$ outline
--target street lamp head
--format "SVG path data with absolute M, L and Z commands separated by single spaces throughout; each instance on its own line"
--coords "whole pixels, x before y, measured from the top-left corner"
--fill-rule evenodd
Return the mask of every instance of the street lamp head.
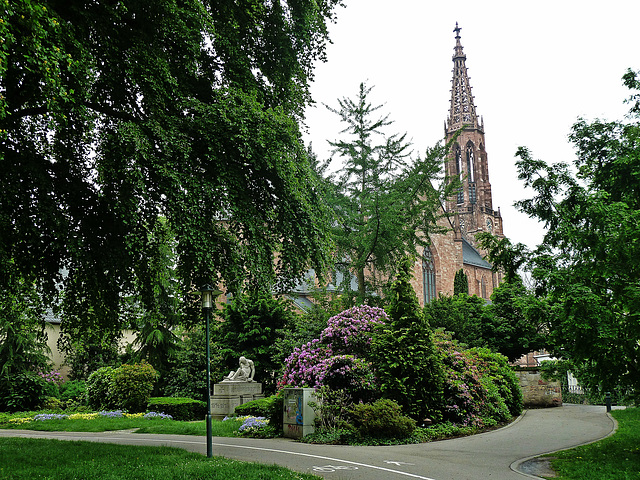
M 207 284 L 200 288 L 200 291 L 202 304 L 202 309 L 212 309 L 214 304 L 214 298 L 222 292 L 220 290 L 214 289 L 211 285 Z

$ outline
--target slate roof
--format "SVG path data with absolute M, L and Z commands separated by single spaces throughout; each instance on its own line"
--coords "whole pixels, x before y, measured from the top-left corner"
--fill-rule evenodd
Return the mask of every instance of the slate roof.
M 469 265 L 475 266 L 488 269 L 492 268 L 491 264 L 482 258 L 482 256 L 468 241 L 462 238 L 463 256 L 463 263 Z

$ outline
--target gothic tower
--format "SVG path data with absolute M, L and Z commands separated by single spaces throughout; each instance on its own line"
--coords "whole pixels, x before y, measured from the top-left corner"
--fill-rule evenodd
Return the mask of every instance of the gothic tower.
M 476 247 L 475 233 L 487 231 L 499 236 L 503 236 L 501 212 L 493 210 L 491 187 L 489 180 L 487 154 L 485 148 L 484 123 L 482 118 L 478 119 L 465 62 L 466 58 L 460 40 L 460 28 L 456 22 L 456 45 L 454 49 L 453 62 L 454 63 L 449 117 L 445 124 L 445 140 L 449 141 L 459 132 L 458 136 L 453 145 L 446 165 L 447 175 L 461 179 L 462 187 L 456 196 L 446 201 L 446 211 L 454 213 L 455 225 L 466 240 Z

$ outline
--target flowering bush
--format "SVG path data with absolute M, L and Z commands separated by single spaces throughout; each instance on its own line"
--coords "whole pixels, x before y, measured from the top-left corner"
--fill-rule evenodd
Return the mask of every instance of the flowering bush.
M 499 422 L 508 420 L 511 415 L 509 409 L 500 393 L 500 388 L 486 370 L 487 366 L 480 356 L 473 350 L 465 350 L 447 334 L 439 330 L 435 337 L 445 368 L 445 396 L 444 419 L 456 425 L 476 427 L 494 426 Z
M 269 424 L 268 420 L 264 417 L 249 417 L 244 420 L 242 424 L 239 428 L 239 432 L 246 434 L 251 434 L 255 433 L 259 430 Z
M 323 330 L 319 339 L 315 339 L 299 348 L 295 348 L 293 352 L 285 361 L 285 369 L 279 385 L 317 387 L 330 383 L 333 388 L 346 388 L 358 395 L 373 391 L 376 385 L 370 362 L 365 360 L 370 353 L 373 330 L 377 325 L 384 324 L 388 318 L 383 309 L 362 305 L 347 310 L 329 319 L 327 328 Z
M 248 436 L 253 436 L 258 435 L 262 432 L 263 428 L 269 424 L 269 420 L 265 417 L 259 416 L 246 415 L 248 416 L 237 416 L 239 417 L 231 416 L 233 417 L 225 416 L 223 421 L 243 421 L 238 430 L 241 435 Z
M 51 371 L 46 373 L 40 371 L 39 376 L 45 380 L 45 382 L 59 386 L 63 383 L 64 380 L 60 372 L 56 370 Z

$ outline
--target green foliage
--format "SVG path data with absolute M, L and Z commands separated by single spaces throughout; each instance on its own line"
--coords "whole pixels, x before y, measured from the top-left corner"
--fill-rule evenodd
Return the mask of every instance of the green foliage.
M 79 352 L 78 366 L 92 360 L 94 352 L 79 350 L 86 335 L 91 334 L 89 345 L 111 345 L 136 316 L 132 298 L 140 299 L 149 315 L 142 341 L 154 350 L 167 348 L 171 339 L 164 330 L 175 311 L 167 280 L 158 276 L 167 251 L 158 247 L 159 231 L 165 228 L 175 258 L 176 289 L 181 298 L 196 285 L 218 280 L 235 293 L 245 284 L 274 285 L 279 291 L 310 267 L 323 272 L 332 251 L 328 234 L 330 217 L 318 189 L 301 138 L 299 124 L 308 101 L 314 61 L 323 60 L 329 23 L 340 0 L 266 2 L 253 0 L 240 3 L 160 0 L 152 2 L 57 2 L 45 0 L 17 0 L 2 4 L 0 64 L 0 185 L 0 292 L 12 291 L 6 271 L 35 284 L 52 301 L 61 293 L 62 326 L 71 350 Z M 196 305 L 188 304 L 181 313 L 191 321 L 199 317 Z M 101 364 L 74 369 L 75 378 L 84 378 Z
M 37 293 L 35 283 L 20 276 L 15 262 L 9 261 L 3 266 L 4 252 L 0 247 L 0 410 L 29 408 L 27 405 L 37 403 L 30 395 L 23 396 L 20 392 L 20 382 L 32 383 L 26 380 L 38 372 L 45 372 L 50 370 L 47 354 L 48 350 L 44 325 L 42 301 Z M 20 398 L 24 398 L 27 403 L 23 407 L 18 404 Z M 37 399 L 41 394 L 34 393 Z
M 313 409 L 316 416 L 314 420 L 315 426 L 318 429 L 319 433 L 324 432 L 340 430 L 351 431 L 353 430 L 349 424 L 350 413 L 353 405 L 352 395 L 348 392 L 344 390 L 331 389 L 325 385 L 316 389 L 315 398 L 317 400 L 308 404 Z
M 0 411 L 10 411 L 31 410 L 40 406 L 47 399 L 47 382 L 39 375 L 33 372 L 26 371 L 11 377 L 10 381 L 0 383 Z
M 45 401 L 42 403 L 41 408 L 48 411 L 62 411 L 65 407 L 65 403 L 58 398 L 54 397 L 47 397 Z
M 392 323 L 380 327 L 375 336 L 373 347 L 374 352 L 373 361 L 381 392 L 384 397 L 394 400 L 400 404 L 405 413 L 415 419 L 421 421 L 427 418 L 437 421 L 441 418 L 442 400 L 444 381 L 443 368 L 434 344 L 430 327 L 421 310 L 415 293 L 410 283 L 409 264 L 405 263 L 392 287 L 387 310 Z
M 197 325 L 187 331 L 180 332 L 182 341 L 179 345 L 179 349 L 171 360 L 168 371 L 161 380 L 164 395 L 179 397 L 187 397 L 204 401 L 207 397 L 206 374 L 206 339 L 204 325 Z M 212 383 L 221 379 L 230 371 L 223 364 L 219 349 L 212 345 L 210 350 L 211 360 L 211 375 Z
M 95 410 L 108 409 L 115 406 L 114 401 L 111 397 L 110 392 L 110 387 L 113 374 L 115 369 L 112 367 L 102 367 L 90 374 L 86 382 L 87 395 L 88 405 Z
M 268 394 L 275 392 L 276 373 L 283 367 L 274 360 L 278 353 L 276 341 L 287 333 L 284 327 L 294 323 L 295 314 L 290 303 L 282 299 L 275 298 L 267 291 L 261 289 L 251 291 L 234 297 L 231 303 L 226 304 L 222 314 L 224 321 L 220 323 L 216 337 L 223 361 L 228 371 L 237 369 L 238 359 L 243 356 L 254 361 L 256 372 L 255 380 L 263 383 L 264 392 Z
M 117 407 L 121 408 L 133 413 L 146 411 L 146 407 L 158 376 L 154 368 L 143 360 L 141 363 L 132 365 L 124 364 L 114 370 L 111 375 L 109 390 L 109 395 L 113 400 Z
M 440 144 L 427 151 L 423 159 L 410 160 L 411 150 L 405 134 L 387 134 L 386 129 L 392 122 L 385 116 L 376 117 L 381 106 L 373 106 L 368 99 L 372 88 L 361 82 L 356 99 L 343 98 L 338 100 L 338 108 L 326 107 L 338 116 L 345 127 L 342 131 L 343 138 L 328 143 L 333 147 L 332 158 L 338 157 L 342 166 L 337 173 L 325 178 L 326 197 L 336 216 L 333 231 L 336 240 L 338 265 L 343 272 L 354 272 L 357 278 L 359 300 L 363 302 L 369 292 L 380 293 L 377 276 L 367 272 L 377 272 L 387 279 L 394 275 L 405 254 L 417 255 L 420 247 L 425 247 L 430 234 L 444 230 L 437 225 L 442 199 L 450 195 L 459 186 L 454 182 L 442 181 L 443 161 L 448 150 Z M 324 166 L 317 169 L 322 174 Z M 344 275 L 349 278 L 351 273 Z
M 251 401 L 243 404 L 235 408 L 235 414 L 239 416 L 247 416 L 266 417 L 269 421 L 269 429 L 275 433 L 282 432 L 283 424 L 283 397 L 282 390 L 278 393 L 265 398 Z
M 518 202 L 518 209 L 542 222 L 547 231 L 542 244 L 531 257 L 530 268 L 539 294 L 547 296 L 551 306 L 550 332 L 555 356 L 568 359 L 584 372 L 585 386 L 601 391 L 612 390 L 618 385 L 630 391 L 640 392 L 640 245 L 640 150 L 640 113 L 637 102 L 640 85 L 637 72 L 629 70 L 623 77 L 624 84 L 632 90 L 630 102 L 632 106 L 626 120 L 612 122 L 579 120 L 573 127 L 570 139 L 578 151 L 573 166 L 563 163 L 549 165 L 533 158 L 525 147 L 517 151 L 519 176 L 527 187 L 532 187 L 535 193 L 533 198 Z
M 370 404 L 363 403 L 354 405 L 351 410 L 351 420 L 360 435 L 364 437 L 408 437 L 412 435 L 416 426 L 415 420 L 406 416 L 402 415 L 402 408 L 395 401 L 388 399 L 380 399 Z
M 523 396 L 519 381 L 513 369 L 508 363 L 507 359 L 504 355 L 493 352 L 485 348 L 475 348 L 470 350 L 479 360 L 479 366 L 483 380 L 489 382 L 495 386 L 499 399 L 497 403 L 504 402 L 510 415 L 514 417 L 520 415 L 523 409 Z
M 443 416 L 445 420 L 458 426 L 479 428 L 490 427 L 506 421 L 522 411 L 522 396 L 518 382 L 513 372 L 509 372 L 509 368 L 505 357 L 491 352 L 485 349 L 476 349 L 466 350 L 445 332 L 438 330 L 435 337 L 444 366 L 445 379 Z
M 447 331 L 452 333 L 455 339 L 470 347 L 486 346 L 481 334 L 482 330 L 483 317 L 487 303 L 481 298 L 475 295 L 471 296 L 464 294 L 460 294 L 452 296 L 442 295 L 426 304 L 424 308 L 424 314 L 431 319 L 432 326 L 435 328 L 442 328 Z
M 80 380 L 70 380 L 62 384 L 60 388 L 60 399 L 68 406 L 72 404 L 81 405 L 85 405 L 87 402 L 87 387 L 85 382 Z
M 115 370 L 113 367 L 103 367 L 90 374 L 86 382 L 87 390 L 87 401 L 90 407 L 96 410 L 108 409 L 115 406 L 114 400 L 111 396 L 111 392 L 110 390 L 112 377 Z
M 166 397 L 150 397 L 147 406 L 147 410 L 167 414 L 172 416 L 174 420 L 188 421 L 201 420 L 205 418 L 207 409 L 206 402 L 195 400 L 190 398 Z
M 433 325 L 452 333 L 455 339 L 470 347 L 485 347 L 505 355 L 511 361 L 515 361 L 524 354 L 542 348 L 546 341 L 544 332 L 549 318 L 548 306 L 545 301 L 528 292 L 521 282 L 516 281 L 512 283 L 504 282 L 493 292 L 490 305 L 479 297 L 460 294 L 452 297 L 441 296 L 425 306 L 425 314 L 431 316 Z
M 468 280 L 467 276 L 463 269 L 459 269 L 456 273 L 454 279 L 454 291 L 453 293 L 455 297 L 459 294 L 467 294 L 468 296 L 469 291 L 469 287 Z

